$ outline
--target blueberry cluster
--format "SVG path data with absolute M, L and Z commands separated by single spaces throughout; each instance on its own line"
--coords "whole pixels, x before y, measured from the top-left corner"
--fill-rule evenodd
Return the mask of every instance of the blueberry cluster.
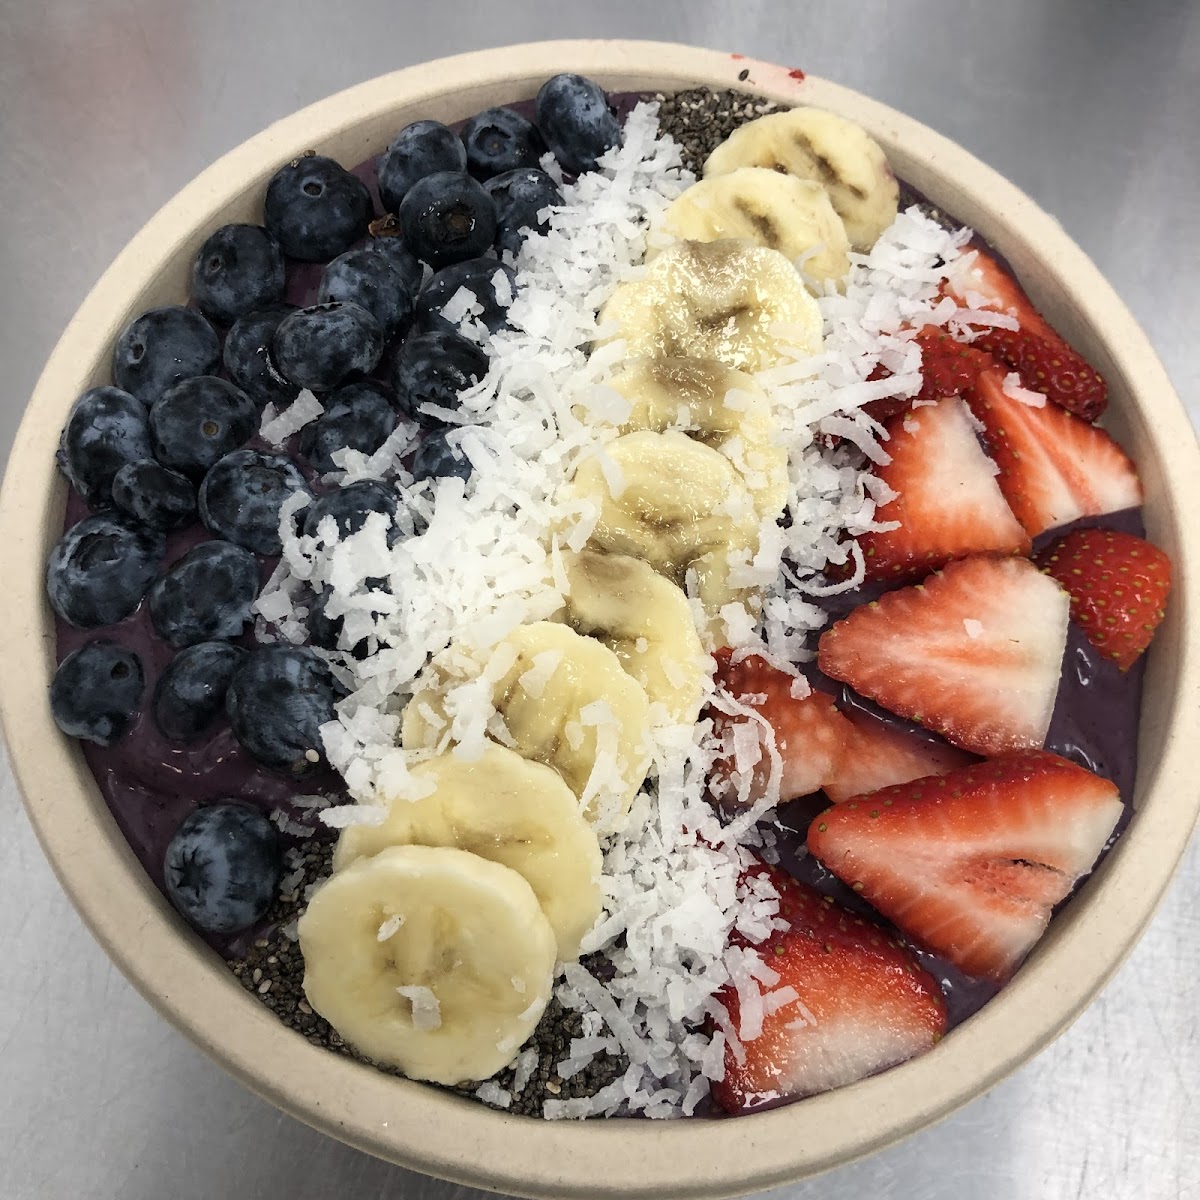
M 266 185 L 262 224 L 225 224 L 202 241 L 191 269 L 191 304 L 154 307 L 130 322 L 113 346 L 112 384 L 89 389 L 73 405 L 60 441 L 58 467 L 92 512 L 67 530 L 48 558 L 45 586 L 58 617 L 79 629 L 107 631 L 63 659 L 50 690 L 52 716 L 68 735 L 111 747 L 136 726 L 152 686 L 147 716 L 161 737 L 180 744 L 210 738 L 226 722 L 245 751 L 267 769 L 300 778 L 323 763 L 319 727 L 333 716 L 337 690 L 326 656 L 308 647 L 252 645 L 248 632 L 268 557 L 280 554 L 279 518 L 282 504 L 297 491 L 309 497 L 302 528 L 313 536 L 353 533 L 371 513 L 395 514 L 398 497 L 390 485 L 362 482 L 322 496 L 317 476 L 334 470 L 339 449 L 374 453 L 404 420 L 423 435 L 410 465 L 416 480 L 470 476 L 471 466 L 438 411 L 455 410 L 463 391 L 486 374 L 489 357 L 444 314 L 463 288 L 475 296 L 475 316 L 491 333 L 503 328 L 517 280 L 510 259 L 563 195 L 541 163 L 549 151 L 569 176 L 595 169 L 599 156 L 620 141 L 620 126 L 600 88 L 582 76 L 563 74 L 548 81 L 538 93 L 534 123 L 505 107 L 479 112 L 457 134 L 438 121 L 420 120 L 401 129 L 376 164 L 381 215 L 366 182 L 331 158 L 311 153 L 282 166 Z M 270 906 L 280 869 L 275 829 L 252 807 L 225 800 L 193 812 L 174 836 L 163 865 L 168 895 L 186 917 L 205 932 L 227 933 L 251 926 Z M 324 413 L 301 432 L 294 457 L 253 446 L 267 405 L 289 406 L 304 388 L 320 397 Z M 125 623 L 144 603 L 153 634 L 176 652 L 157 680 L 149 680 Z M 341 646 L 342 617 L 329 615 L 324 592 L 310 601 L 310 642 L 321 650 L 366 656 L 375 645 Z M 323 266 L 313 305 L 288 304 L 288 285 L 305 263 Z M 188 549 L 168 553 L 182 533 Z

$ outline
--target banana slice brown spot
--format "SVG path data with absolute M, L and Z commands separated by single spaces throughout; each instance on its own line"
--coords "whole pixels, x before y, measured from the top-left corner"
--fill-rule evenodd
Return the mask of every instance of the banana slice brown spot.
M 850 242 L 843 220 L 835 209 L 830 194 L 821 183 L 765 167 L 747 166 L 701 180 L 685 190 L 667 209 L 658 228 L 670 237 L 699 240 L 744 239 L 777 251 L 800 266 L 805 276 L 818 284 L 842 282 L 849 269 Z
M 571 485 L 579 497 L 595 505 L 599 514 L 591 535 L 591 544 L 605 551 L 637 558 L 682 587 L 690 570 L 696 573 L 701 604 L 709 618 L 708 634 L 719 642 L 725 635 L 720 611 L 728 604 L 755 604 L 753 592 L 738 585 L 733 577 L 739 564 L 748 564 L 757 553 L 761 521 L 751 493 L 734 466 L 720 453 L 673 429 L 664 432 L 640 431 L 618 437 L 604 448 L 624 484 L 614 496 L 601 463 L 595 458 L 582 462 Z
M 895 219 L 898 209 L 899 187 L 882 148 L 861 126 L 839 115 L 815 108 L 803 107 L 763 116 L 742 126 L 713 151 L 704 167 L 704 181 L 732 174 L 749 167 L 773 170 L 817 183 L 827 191 L 832 205 L 842 220 L 853 250 L 866 253 Z
M 687 598 L 681 589 L 638 558 L 586 549 L 564 560 L 569 589 L 566 599 L 566 618 L 578 632 L 598 639 L 615 653 L 625 669 L 644 687 L 654 718 L 657 705 L 670 723 L 691 725 L 698 717 L 709 667 Z
M 625 340 L 628 357 L 680 357 L 715 359 L 741 371 L 755 372 L 778 363 L 785 355 L 802 356 L 818 352 L 822 338 L 822 317 L 814 299 L 809 295 L 792 263 L 780 252 L 739 240 L 696 241 L 687 239 L 670 246 L 649 263 L 641 277 L 618 286 L 599 314 L 601 326 L 612 324 L 615 330 L 598 344 L 618 338 Z
M 630 403 L 630 414 L 620 427 L 623 432 L 649 430 L 661 432 L 674 427 L 721 453 L 735 465 L 753 496 L 761 519 L 776 520 L 786 503 L 788 485 L 786 449 L 775 440 L 775 423 L 769 398 L 752 377 L 715 360 L 677 358 L 627 360 L 609 381 L 609 385 Z

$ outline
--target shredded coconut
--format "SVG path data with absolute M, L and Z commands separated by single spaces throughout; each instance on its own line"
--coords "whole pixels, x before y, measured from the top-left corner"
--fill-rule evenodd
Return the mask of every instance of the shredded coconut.
M 1045 406 L 1047 402 L 1046 394 L 1028 389 L 1023 386 L 1019 375 L 1015 372 L 1010 372 L 1005 376 L 1002 386 L 1003 393 L 1011 398 L 1030 407 L 1040 408 Z
M 420 1031 L 431 1031 L 439 1028 L 442 1024 L 439 1001 L 430 988 L 416 985 L 397 986 L 396 992 L 410 1002 L 413 1026 Z
M 380 926 L 377 935 L 377 941 L 381 943 L 387 941 L 397 933 L 404 923 L 404 917 L 399 914 L 393 914 L 385 919 Z
M 273 405 L 268 405 L 264 411 L 260 431 L 262 438 L 277 448 L 282 447 L 287 440 L 324 413 L 324 407 L 315 395 L 308 389 L 303 389 L 289 407 L 277 414 Z

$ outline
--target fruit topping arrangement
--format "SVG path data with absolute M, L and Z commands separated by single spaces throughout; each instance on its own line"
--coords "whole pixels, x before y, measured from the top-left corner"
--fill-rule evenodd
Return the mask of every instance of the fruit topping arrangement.
M 351 168 L 315 152 L 279 166 L 263 196 L 263 223 L 220 227 L 197 251 L 189 302 L 143 313 L 116 339 L 111 382 L 77 399 L 63 431 L 58 464 L 71 486 L 66 527 L 46 566 L 47 595 L 60 623 L 50 711 L 83 751 L 131 845 L 177 910 L 283 1020 L 313 1040 L 418 1080 L 459 1088 L 494 1106 L 550 1118 L 743 1112 L 848 1084 L 930 1050 L 1009 979 L 1127 819 L 1143 655 L 1168 605 L 1170 560 L 1141 536 L 1137 468 L 1097 420 L 1109 402 L 1105 381 L 1043 318 L 990 247 L 911 202 L 869 133 L 833 113 L 725 99 L 609 97 L 592 81 L 563 73 L 527 102 L 481 111 L 456 129 L 423 119 L 403 127 L 380 157 Z

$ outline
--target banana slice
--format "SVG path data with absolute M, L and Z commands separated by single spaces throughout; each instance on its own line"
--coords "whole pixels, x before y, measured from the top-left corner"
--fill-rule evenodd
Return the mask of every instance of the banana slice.
M 670 723 L 691 725 L 697 720 L 703 697 L 709 662 L 704 652 L 688 600 L 680 588 L 654 571 L 647 563 L 632 557 L 586 549 L 564 561 L 570 589 L 566 598 L 568 622 L 579 632 L 599 639 L 615 653 L 625 669 L 642 685 L 652 706 L 662 705 Z
M 708 242 L 727 238 L 743 239 L 777 251 L 801 267 L 804 276 L 819 282 L 842 282 L 849 269 L 850 242 L 845 225 L 831 201 L 830 193 L 818 182 L 764 167 L 742 166 L 728 173 L 715 174 L 688 187 L 665 211 L 659 229 L 670 237 Z
M 649 723 L 649 703 L 645 692 L 609 648 L 557 622 L 541 622 L 518 627 L 492 650 L 504 667 L 492 682 L 492 702 L 504 725 L 504 740 L 521 756 L 554 768 L 583 805 L 585 816 L 599 832 L 609 832 L 620 826 L 646 776 L 651 760 L 646 734 Z M 459 659 L 434 659 L 404 713 L 401 736 L 404 749 L 436 748 L 443 739 L 442 731 L 453 726 L 446 701 L 448 689 L 484 672 L 488 665 Z
M 705 180 L 750 167 L 767 168 L 821 184 L 828 191 L 834 209 L 841 217 L 853 249 L 866 253 L 895 218 L 898 210 L 898 185 L 882 149 L 860 126 L 836 114 L 813 108 L 797 108 L 784 112 L 768 114 L 740 127 L 712 152 L 704 166 Z
M 529 883 L 556 936 L 558 960 L 568 962 L 578 958 L 580 941 L 600 916 L 602 897 L 598 882 L 603 862 L 596 834 L 583 816 L 574 795 L 555 771 L 540 763 L 528 761 L 513 751 L 493 744 L 474 762 L 445 754 L 412 766 L 413 779 L 432 781 L 435 790 L 419 799 L 392 798 L 382 825 L 351 825 L 341 833 L 333 857 L 334 872 L 395 845 L 445 846 L 465 850 L 513 869 Z
M 787 450 L 775 440 L 775 425 L 769 399 L 752 377 L 714 360 L 678 358 L 628 360 L 607 383 L 630 403 L 631 411 L 621 431 L 651 430 L 661 432 L 675 426 L 723 454 L 736 465 L 755 499 L 761 518 L 777 519 L 788 499 Z
M 735 240 L 681 241 L 658 255 L 645 269 L 642 277 L 619 284 L 600 312 L 600 325 L 613 324 L 614 332 L 604 340 L 624 339 L 628 357 L 685 357 L 715 359 L 737 369 L 754 372 L 776 364 L 789 351 L 797 357 L 817 353 L 822 342 L 822 319 L 815 300 L 809 295 L 792 263 L 781 252 Z
M 682 586 L 689 568 L 697 572 L 701 602 L 712 623 L 708 632 L 716 639 L 723 637 L 720 612 L 727 603 L 754 604 L 753 594 L 733 583 L 729 572 L 738 562 L 749 563 L 757 551 L 761 521 L 751 494 L 736 469 L 721 453 L 672 429 L 664 432 L 640 431 L 621 436 L 605 446 L 604 451 L 623 481 L 615 496 L 598 457 L 581 462 L 572 485 L 579 496 L 594 503 L 600 511 L 590 541 L 602 550 L 643 559 L 656 571 Z
M 539 1021 L 551 994 L 556 948 L 554 933 L 529 884 L 513 869 L 459 849 L 407 845 L 386 849 L 337 873 L 315 893 L 299 923 L 299 940 L 305 963 L 304 991 L 309 1003 L 356 1049 L 379 1063 L 400 1068 L 408 1077 L 450 1085 L 487 1078 L 510 1063 Z

